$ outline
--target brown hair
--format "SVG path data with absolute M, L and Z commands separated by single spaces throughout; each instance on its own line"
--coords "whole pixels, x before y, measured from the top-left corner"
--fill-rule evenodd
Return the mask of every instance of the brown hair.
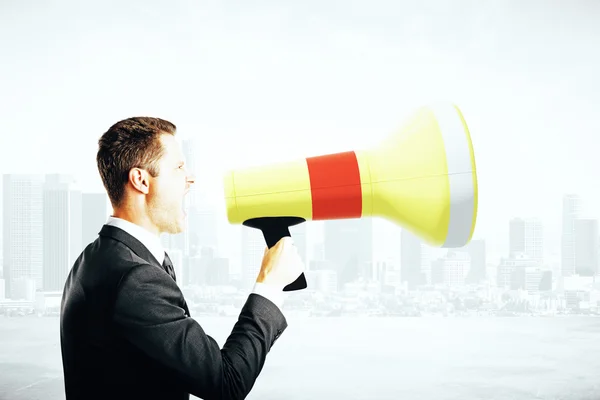
M 145 117 L 132 117 L 118 122 L 111 126 L 101 137 L 98 142 L 99 146 L 96 159 L 99 172 L 105 188 L 113 207 L 119 206 L 123 199 L 125 185 L 129 178 L 129 173 L 132 168 L 142 168 L 147 170 L 151 176 L 155 177 L 159 174 L 158 162 L 163 155 L 164 149 L 160 140 L 161 133 L 175 135 L 176 127 L 173 123 L 159 118 Z

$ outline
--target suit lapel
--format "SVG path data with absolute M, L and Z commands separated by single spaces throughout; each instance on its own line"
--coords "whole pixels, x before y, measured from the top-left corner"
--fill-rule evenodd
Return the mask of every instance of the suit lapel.
M 137 256 L 164 270 L 163 266 L 158 261 L 146 247 L 136 238 L 125 231 L 117 227 L 104 224 L 99 233 L 100 236 L 110 237 L 111 238 L 121 242 L 131 249 Z M 190 311 L 184 298 L 183 300 L 183 307 L 187 315 L 191 317 Z

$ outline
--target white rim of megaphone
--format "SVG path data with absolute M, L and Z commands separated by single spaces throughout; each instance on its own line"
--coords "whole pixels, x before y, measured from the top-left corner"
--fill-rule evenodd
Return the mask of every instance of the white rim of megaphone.
M 471 152 L 467 133 L 457 109 L 452 103 L 439 102 L 433 104 L 429 107 L 433 112 L 438 123 L 445 147 L 450 191 L 450 217 L 447 235 L 443 247 L 461 247 L 467 244 L 471 233 L 473 217 L 475 210 L 475 189 L 473 179 L 473 168 L 471 162 Z

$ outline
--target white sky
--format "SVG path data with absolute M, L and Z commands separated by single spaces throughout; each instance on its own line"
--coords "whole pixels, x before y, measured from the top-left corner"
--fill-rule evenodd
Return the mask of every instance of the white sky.
M 365 1 L 311 2 L 239 1 L 103 2 L 0 2 L 0 119 L 2 126 L 0 149 L 0 173 L 66 172 L 78 175 L 84 190 L 102 190 L 95 163 L 97 139 L 116 120 L 140 114 L 164 117 L 176 123 L 182 137 L 199 140 L 198 178 L 207 182 L 206 190 L 219 203 L 221 172 L 226 168 L 351 149 L 374 144 L 398 128 L 404 117 L 421 105 L 438 99 L 454 101 L 460 106 L 471 129 L 479 172 L 480 197 L 477 236 L 485 238 L 491 248 L 503 253 L 508 239 L 508 218 L 535 216 L 543 218 L 550 246 L 558 243 L 562 193 L 574 192 L 584 196 L 584 205 L 591 216 L 600 217 L 599 150 L 600 116 L 600 2 L 484 1 L 421 2 Z

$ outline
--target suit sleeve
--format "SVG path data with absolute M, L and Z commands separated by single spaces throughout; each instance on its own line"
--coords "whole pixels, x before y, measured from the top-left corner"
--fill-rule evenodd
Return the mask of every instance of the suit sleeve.
M 267 355 L 275 341 L 287 327 L 286 319 L 278 308 L 269 300 L 257 294 L 250 294 L 222 350 L 212 337 L 206 334 L 197 321 L 185 315 L 184 309 L 179 306 L 182 296 L 177 284 L 165 273 L 152 265 L 140 265 L 131 269 L 123 278 L 118 289 L 115 303 L 114 318 L 118 331 L 129 341 L 149 356 L 174 371 L 184 389 L 195 396 L 206 399 L 243 399 L 248 395 L 264 365 Z

